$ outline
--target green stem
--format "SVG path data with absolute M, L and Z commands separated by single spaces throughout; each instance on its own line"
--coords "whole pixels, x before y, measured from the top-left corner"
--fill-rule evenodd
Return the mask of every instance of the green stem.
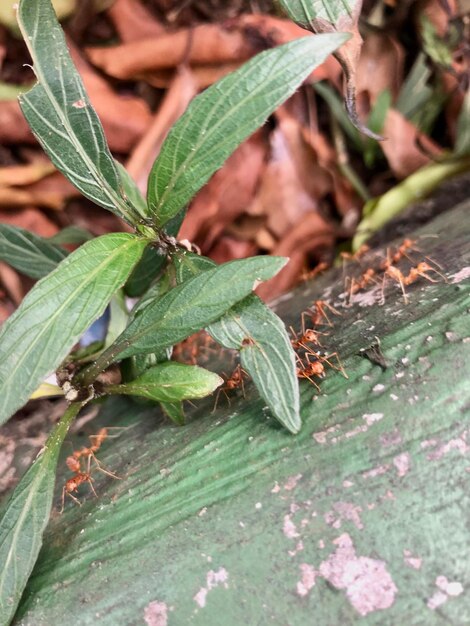
M 125 344 L 113 344 L 108 349 L 101 353 L 95 361 L 76 376 L 72 382 L 77 384 L 83 387 L 87 387 L 93 383 L 101 372 L 102 372 L 110 365 L 115 362 L 119 353 L 127 347 Z
M 371 200 L 372 211 L 364 217 L 358 226 L 352 247 L 353 251 L 357 251 L 362 244 L 373 234 L 413 202 L 423 199 L 428 195 L 443 181 L 470 169 L 470 157 L 457 160 L 451 160 L 444 162 L 431 164 L 422 168 L 413 174 L 379 198 Z M 367 213 L 367 204 L 364 208 L 364 213 Z
M 331 125 L 335 148 L 338 156 L 338 168 L 343 176 L 348 180 L 356 192 L 363 201 L 366 202 L 371 199 L 371 197 L 366 187 L 360 178 L 351 166 L 345 140 L 340 128 L 339 124 L 333 116 L 331 118 Z
M 76 402 L 69 405 L 58 423 L 49 436 L 44 446 L 52 451 L 56 447 L 60 447 L 69 429 L 71 424 L 85 403 L 83 402 Z

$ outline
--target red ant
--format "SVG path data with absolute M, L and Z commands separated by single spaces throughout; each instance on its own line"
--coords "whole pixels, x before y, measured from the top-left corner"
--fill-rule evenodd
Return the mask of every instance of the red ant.
M 348 252 L 342 251 L 344 252 L 340 252 L 340 256 L 343 260 L 344 261 L 348 260 L 349 261 L 358 261 L 365 254 L 370 250 L 370 247 L 366 244 L 362 244 L 356 252 L 352 254 Z
M 305 357 L 306 362 L 302 361 L 302 359 L 296 354 L 300 367 L 296 367 L 296 374 L 299 379 L 306 379 L 314 385 L 319 392 L 320 390 L 319 385 L 314 381 L 312 377 L 314 376 L 322 378 L 325 376 L 325 369 L 321 361 L 317 359 L 312 362 L 307 354 Z
M 249 375 L 241 367 L 239 363 L 235 369 L 228 378 L 224 372 L 225 380 L 225 384 L 221 387 L 219 389 L 217 393 L 213 411 L 213 413 L 216 409 L 220 393 L 224 393 L 226 397 L 230 406 L 230 399 L 226 391 L 232 391 L 241 387 L 243 395 L 245 395 L 243 378 Z
M 327 270 L 330 266 L 327 262 L 320 262 L 319 264 L 310 271 L 308 272 L 304 272 L 301 277 L 301 280 L 304 281 L 311 280 L 321 273 Z
M 386 277 L 388 276 L 397 281 L 400 285 L 404 299 L 406 305 L 408 301 L 405 289 L 405 285 L 407 286 L 415 282 L 420 276 L 431 282 L 438 282 L 429 275 L 429 272 L 433 272 L 441 277 L 445 280 L 447 280 L 445 276 L 433 267 L 428 262 L 421 262 L 415 267 L 411 268 L 407 276 L 406 276 L 397 268 L 392 265 L 385 270 L 382 291 L 382 303 L 384 300 L 384 290 Z
M 65 495 L 69 496 L 81 507 L 81 503 L 79 499 L 73 495 L 72 496 L 73 492 L 77 492 L 79 486 L 87 481 L 94 495 L 97 497 L 97 495 L 92 483 L 93 480 L 89 472 L 85 472 L 77 471 L 77 473 L 71 478 L 67 480 L 63 488 L 62 493 L 62 503 L 60 513 L 62 513 L 64 509 L 65 501 Z M 79 463 L 77 460 L 78 468 L 81 468 Z
M 390 256 L 390 250 L 387 250 L 387 259 L 383 262 L 381 267 L 386 270 L 392 265 L 397 264 L 404 256 L 410 260 L 411 260 L 407 253 L 408 250 L 420 251 L 414 247 L 416 240 L 405 238 L 402 244 L 400 245 L 392 256 Z
M 323 325 L 334 326 L 330 319 L 327 313 L 326 314 L 326 309 L 335 315 L 341 316 L 340 312 L 327 302 L 323 300 L 316 300 L 310 308 L 308 309 L 311 313 L 311 320 L 314 326 Z
M 359 291 L 368 288 L 369 284 L 376 281 L 375 277 L 377 272 L 372 268 L 368 268 L 362 275 L 359 281 L 352 277 L 350 289 L 349 291 L 351 296 L 355 294 Z
M 79 486 L 87 481 L 93 493 L 97 498 L 97 495 L 92 483 L 91 470 L 91 460 L 93 460 L 98 470 L 116 479 L 120 479 L 119 477 L 105 469 L 96 457 L 95 453 L 99 450 L 103 442 L 108 436 L 108 428 L 101 428 L 97 434 L 89 436 L 91 447 L 83 447 L 79 450 L 73 452 L 66 460 L 66 464 L 69 470 L 73 472 L 74 476 L 67 480 L 62 491 L 62 500 L 61 513 L 64 511 L 65 496 L 68 495 L 79 505 L 81 505 L 80 501 L 72 494 L 77 492 Z M 87 464 L 86 470 L 83 470 L 81 463 L 81 458 L 87 458 Z
M 90 470 L 91 458 L 93 460 L 97 468 L 104 473 L 114 478 L 119 479 L 119 477 L 105 469 L 103 467 L 96 457 L 95 453 L 99 450 L 103 442 L 108 436 L 108 428 L 101 428 L 97 434 L 89 436 L 90 441 L 92 445 L 88 448 L 83 446 L 80 450 L 73 452 L 71 456 L 67 457 L 66 462 L 68 468 L 72 471 L 77 473 L 81 471 L 79 458 L 88 458 L 88 474 Z
M 305 344 L 313 344 L 321 347 L 321 343 L 318 335 L 327 335 L 327 333 L 323 333 L 312 329 L 305 329 L 305 316 L 309 314 L 307 312 L 303 312 L 301 316 L 302 324 L 301 330 L 301 334 L 299 335 L 296 333 L 292 326 L 289 329 L 292 336 L 291 343 L 292 347 L 296 350 L 302 349 L 308 352 L 311 352 L 310 348 Z

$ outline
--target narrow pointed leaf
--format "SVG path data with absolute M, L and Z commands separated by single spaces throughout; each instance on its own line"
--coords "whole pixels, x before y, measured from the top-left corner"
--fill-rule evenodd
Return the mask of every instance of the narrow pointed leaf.
M 45 239 L 33 233 L 21 228 L 5 224 L 0 224 L 0 260 L 4 261 L 25 275 L 35 279 L 41 278 L 45 276 L 55 269 L 60 262 L 69 254 L 64 250 Z
M 210 325 L 206 329 L 218 343 L 228 348 L 240 350 L 241 366 L 249 373 L 261 396 L 269 407 L 274 417 L 293 434 L 299 432 L 301 425 L 299 410 L 299 388 L 296 373 L 295 354 L 284 324 L 280 318 L 255 295 L 251 294 L 228 311 L 216 322 Z M 176 264 L 178 280 L 186 280 L 191 276 L 205 271 L 214 263 L 209 259 L 195 255 L 184 255 Z
M 209 326 L 207 330 L 216 341 L 225 347 L 239 349 L 241 366 L 249 373 L 260 394 L 277 420 L 292 433 L 298 433 L 301 427 L 300 413 L 299 388 L 296 372 L 295 355 L 283 321 L 255 295 L 251 295 L 236 305 L 217 322 Z
M 85 229 L 77 226 L 70 226 L 63 229 L 51 237 L 47 238 L 47 241 L 50 243 L 61 246 L 67 244 L 80 244 L 93 239 L 93 235 Z
M 287 263 L 285 258 L 265 256 L 232 261 L 216 267 L 177 286 L 155 301 L 150 303 L 135 315 L 127 328 L 117 339 L 115 343 L 99 357 L 95 363 L 77 376 L 77 382 L 87 385 L 92 383 L 98 374 L 114 361 L 139 354 L 157 353 L 162 349 L 176 344 L 219 318 L 236 303 L 248 295 L 259 281 L 268 279 L 276 274 Z
M 9 624 L 14 615 L 23 591 L 36 561 L 42 542 L 43 532 L 49 519 L 52 504 L 58 455 L 63 441 L 71 422 L 80 409 L 81 404 L 73 404 L 68 409 L 49 437 L 44 448 L 19 483 L 6 507 L 0 523 L 0 622 L 3 626 Z
M 156 302 L 148 305 L 131 323 L 115 342 L 124 347 L 119 358 L 125 358 L 135 354 L 153 352 L 181 341 L 219 318 L 232 306 L 250 293 L 257 282 L 271 278 L 285 265 L 286 259 L 278 257 L 256 257 L 225 263 L 189 280 L 173 289 Z
M 4 422 L 14 411 L 22 406 L 47 375 L 56 369 L 82 334 L 103 312 L 112 295 L 125 281 L 140 257 L 147 242 L 130 234 L 116 233 L 97 238 L 85 244 L 61 262 L 53 272 L 37 283 L 25 298 L 18 310 L 5 322 L 0 331 L 0 423 Z
M 73 64 L 60 26 L 50 0 L 20 0 L 18 12 L 18 24 L 30 52 L 38 82 L 31 90 L 19 97 L 21 108 L 33 132 L 56 167 L 87 197 L 97 204 L 111 211 L 132 224 L 136 213 L 126 198 L 114 160 L 109 151 L 101 124 L 90 102 L 79 74 Z
M 224 382 L 218 375 L 203 368 L 175 362 L 166 362 L 149 369 L 138 378 L 131 382 L 124 384 L 107 386 L 104 391 L 109 394 L 140 396 L 155 401 L 170 403 L 175 403 L 183 400 L 201 398 L 210 394 Z
M 328 55 L 346 40 L 347 36 L 336 32 L 330 35 L 302 38 L 279 47 L 259 54 L 238 70 L 223 78 L 194 99 L 188 109 L 171 130 L 153 167 L 149 178 L 148 191 L 149 211 L 157 225 L 161 227 L 181 210 L 243 140 L 258 128 L 276 108 L 294 92 L 315 67 L 324 61 Z

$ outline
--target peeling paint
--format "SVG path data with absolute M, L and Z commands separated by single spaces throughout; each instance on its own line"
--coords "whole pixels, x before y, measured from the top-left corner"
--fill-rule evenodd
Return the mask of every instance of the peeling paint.
M 368 426 L 370 426 L 374 423 L 381 420 L 384 416 L 384 414 L 382 413 L 374 413 L 370 414 L 366 414 L 362 415 L 362 417 L 366 422 Z
M 301 580 L 297 584 L 297 594 L 302 597 L 306 596 L 315 584 L 317 573 L 313 567 L 308 564 L 304 563 L 300 565 L 301 575 Z
M 435 583 L 438 588 L 449 596 L 455 597 L 461 595 L 463 592 L 463 586 L 458 582 L 449 582 L 445 576 L 442 575 L 437 577 Z
M 358 529 L 362 530 L 364 527 L 360 515 L 363 509 L 359 506 L 352 503 L 340 501 L 333 504 L 333 510 L 326 513 L 324 517 L 326 523 L 336 529 L 340 528 L 343 521 L 351 521 Z
M 296 554 L 304 550 L 304 545 L 302 541 L 300 541 L 302 540 L 298 541 L 294 550 L 289 550 L 288 553 L 290 557 L 296 556 Z
M 357 556 L 350 534 L 345 533 L 332 542 L 336 545 L 336 550 L 326 560 L 322 562 L 317 570 L 310 565 L 305 564 L 301 566 L 301 579 L 297 584 L 297 593 L 301 596 L 307 595 L 319 576 L 326 580 L 337 589 L 345 590 L 347 598 L 356 611 L 363 616 L 375 611 L 389 608 L 394 602 L 397 589 L 384 561 L 362 556 Z
M 302 474 L 300 472 L 298 475 L 292 476 L 289 477 L 284 485 L 284 489 L 288 491 L 295 489 L 299 480 L 302 478 Z
M 283 532 L 286 537 L 290 539 L 294 539 L 300 537 L 300 535 L 297 530 L 295 523 L 291 520 L 291 515 L 288 514 L 284 516 L 283 527 Z
M 438 590 L 431 596 L 427 602 L 427 606 L 432 610 L 436 609 L 447 601 L 448 597 L 447 594 L 443 593 L 443 592 Z
M 145 607 L 144 612 L 144 620 L 148 626 L 167 626 L 168 622 L 168 609 L 167 605 L 163 602 L 156 601 L 152 601 Z
M 470 447 L 467 443 L 468 432 L 466 429 L 459 437 L 451 439 L 446 443 L 442 443 L 434 450 L 427 455 L 427 460 L 438 460 L 448 453 L 453 450 L 457 450 L 461 455 L 466 455 L 470 448 Z
M 407 474 L 410 468 L 411 462 L 410 454 L 406 452 L 396 456 L 393 460 L 393 464 L 397 470 L 398 477 L 402 477 Z
M 366 479 L 370 478 L 374 478 L 385 473 L 390 469 L 390 465 L 384 464 L 385 465 L 380 465 L 370 470 L 366 471 L 362 473 L 362 477 Z
M 435 610 L 446 602 L 451 597 L 455 597 L 461 595 L 464 590 L 462 584 L 456 581 L 450 583 L 446 577 L 446 576 L 441 575 L 436 578 L 435 583 L 436 587 L 438 588 L 428 600 L 427 605 L 431 610 Z
M 402 442 L 402 437 L 399 431 L 396 428 L 395 430 L 385 433 L 380 436 L 380 442 L 383 447 L 387 447 L 391 446 L 400 445 Z
M 206 576 L 206 587 L 201 587 L 199 591 L 193 597 L 194 601 L 198 604 L 200 608 L 204 608 L 206 604 L 207 596 L 210 590 L 222 585 L 226 589 L 228 589 L 228 582 L 229 575 L 225 568 L 220 567 L 218 571 L 210 570 Z
M 470 267 L 466 266 L 460 270 L 456 273 L 449 276 L 450 281 L 448 281 L 452 284 L 454 284 L 459 283 L 466 279 L 470 278 Z
M 418 570 L 421 568 L 422 564 L 422 560 L 421 558 L 417 556 L 413 556 L 411 551 L 406 549 L 402 551 L 404 556 L 404 561 L 406 564 L 414 569 Z

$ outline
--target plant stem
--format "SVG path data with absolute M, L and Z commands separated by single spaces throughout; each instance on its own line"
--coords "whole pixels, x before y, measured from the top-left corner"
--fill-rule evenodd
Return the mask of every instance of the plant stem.
M 120 344 L 112 344 L 107 350 L 103 351 L 93 363 L 79 373 L 77 375 L 72 382 L 77 384 L 83 387 L 87 387 L 93 383 L 101 372 L 103 372 L 109 365 L 115 361 L 120 352 L 128 346 L 124 343 Z
M 83 402 L 74 402 L 69 405 L 58 423 L 49 436 L 45 444 L 45 448 L 53 449 L 55 447 L 60 447 L 69 429 L 71 424 L 85 403 Z

